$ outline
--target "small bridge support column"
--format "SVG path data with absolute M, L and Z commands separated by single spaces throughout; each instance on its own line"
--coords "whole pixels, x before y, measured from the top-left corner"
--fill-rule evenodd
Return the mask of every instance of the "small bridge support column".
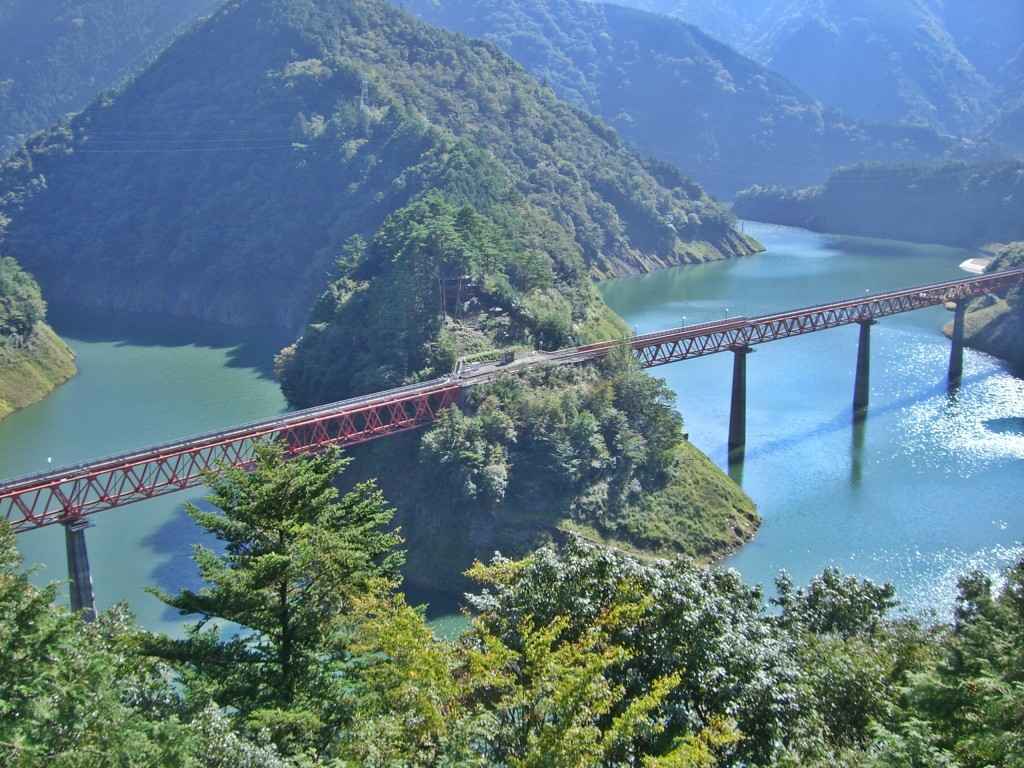
M 957 383 L 961 380 L 963 372 L 964 340 L 965 330 L 965 316 L 967 304 L 967 300 L 959 300 L 955 304 L 951 354 L 949 368 L 948 378 L 950 382 Z
M 865 418 L 870 399 L 870 363 L 871 327 L 877 323 L 873 320 L 864 320 L 859 323 L 860 330 L 853 405 L 854 417 L 860 419 Z
M 734 355 L 734 361 L 728 448 L 731 455 L 741 454 L 745 451 L 746 437 L 746 384 L 747 356 L 755 350 L 748 347 L 738 347 L 733 349 Z
M 84 519 L 78 519 L 64 523 L 66 542 L 67 564 L 68 568 L 71 610 L 76 613 L 81 611 L 85 622 L 93 622 L 96 613 L 93 587 L 85 537 L 85 530 L 93 526 Z

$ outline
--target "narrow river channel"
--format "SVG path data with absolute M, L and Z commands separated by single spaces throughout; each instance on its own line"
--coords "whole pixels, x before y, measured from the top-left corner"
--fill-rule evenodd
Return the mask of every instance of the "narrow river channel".
M 896 583 L 909 610 L 949 613 L 957 576 L 970 567 L 995 572 L 1024 553 L 1024 383 L 987 355 L 968 353 L 963 387 L 954 398 L 944 387 L 948 344 L 938 331 L 948 314 L 938 309 L 887 319 L 873 330 L 872 409 L 864 428 L 852 427 L 851 406 L 857 330 L 840 329 L 763 346 L 749 360 L 748 451 L 741 484 L 758 503 L 765 522 L 756 540 L 728 562 L 751 581 L 768 584 L 781 567 L 804 581 L 831 563 L 858 574 Z M 197 344 L 190 328 L 167 334 L 136 333 L 131 336 L 57 322 L 58 329 L 77 351 L 80 374 L 48 399 L 0 422 L 0 476 L 9 477 L 185 436 L 277 414 L 286 404 L 265 368 L 280 340 L 245 345 L 218 337 Z M 641 332 L 732 315 L 753 315 L 961 276 L 957 265 L 970 254 L 953 249 L 813 234 L 802 230 L 746 224 L 769 250 L 752 258 L 609 282 L 602 287 L 609 303 Z M 146 627 L 175 632 L 181 620 L 144 591 L 148 585 L 173 590 L 196 579 L 189 555 L 199 534 L 184 513 L 184 505 L 203 496 L 197 491 L 102 513 L 87 534 L 99 608 L 126 600 Z M 731 358 L 720 356 L 657 369 L 677 392 L 692 440 L 725 467 Z M 65 579 L 63 531 L 53 527 L 18 537 L 28 563 L 40 565 L 37 582 Z

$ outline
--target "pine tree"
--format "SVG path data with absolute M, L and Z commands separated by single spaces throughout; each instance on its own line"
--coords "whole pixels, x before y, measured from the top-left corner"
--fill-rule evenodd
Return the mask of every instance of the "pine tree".
M 198 591 L 185 590 L 175 596 L 153 592 L 184 615 L 200 617 L 183 640 L 152 636 L 148 651 L 175 664 L 194 707 L 206 707 L 210 702 L 231 707 L 239 721 L 256 731 L 268 731 L 284 752 L 319 751 L 344 719 L 344 676 L 337 672 L 344 661 L 337 645 L 337 621 L 350 609 L 353 599 L 381 586 L 397 585 L 402 558 L 397 531 L 386 529 L 394 514 L 373 482 L 361 484 L 342 497 L 333 483 L 349 462 L 332 451 L 290 461 L 279 445 L 259 446 L 252 470 L 229 469 L 211 479 L 213 512 L 189 507 L 190 517 L 224 544 L 221 552 L 197 544 L 194 557 L 206 586 Z

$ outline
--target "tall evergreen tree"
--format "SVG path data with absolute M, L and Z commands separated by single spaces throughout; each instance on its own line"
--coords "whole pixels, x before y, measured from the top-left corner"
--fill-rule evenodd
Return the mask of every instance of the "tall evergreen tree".
M 336 621 L 350 609 L 352 599 L 382 584 L 397 585 L 402 558 L 397 531 L 386 530 L 393 513 L 374 484 L 364 483 L 342 496 L 333 483 L 349 462 L 332 451 L 299 460 L 288 460 L 280 445 L 259 446 L 252 470 L 230 469 L 211 479 L 213 512 L 190 506 L 190 517 L 224 544 L 221 552 L 197 544 L 194 557 L 206 586 L 197 591 L 184 590 L 177 595 L 155 592 L 162 600 L 185 615 L 199 616 L 184 639 L 152 637 L 148 651 L 176 665 L 193 706 L 204 707 L 211 702 L 231 707 L 240 722 L 257 731 L 267 730 L 285 752 L 319 751 L 344 719 L 343 656 L 329 651 L 336 646 Z

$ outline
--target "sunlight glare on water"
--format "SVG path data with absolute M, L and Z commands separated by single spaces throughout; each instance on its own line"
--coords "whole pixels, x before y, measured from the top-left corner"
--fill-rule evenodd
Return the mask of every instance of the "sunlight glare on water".
M 842 328 L 759 346 L 748 362 L 748 439 L 741 483 L 758 504 L 765 523 L 755 539 L 727 562 L 750 581 L 770 586 L 779 570 L 785 569 L 803 583 L 827 566 L 897 585 L 905 611 L 949 617 L 959 576 L 975 568 L 994 576 L 1024 554 L 1024 515 L 1021 508 L 1024 473 L 1024 383 L 993 357 L 968 351 L 961 388 L 950 392 L 946 378 L 950 347 L 940 329 L 952 316 L 939 307 L 884 319 L 872 329 L 871 405 L 867 422 L 857 427 L 852 420 L 853 381 L 857 346 L 857 328 Z M 680 269 L 608 282 L 602 287 L 609 304 L 642 332 L 729 316 L 763 314 L 965 276 L 957 267 L 970 253 L 958 249 L 818 234 L 789 228 L 746 223 L 746 229 L 768 247 L 765 253 L 743 260 Z M 732 355 L 719 355 L 654 369 L 675 390 L 693 442 L 726 469 Z

